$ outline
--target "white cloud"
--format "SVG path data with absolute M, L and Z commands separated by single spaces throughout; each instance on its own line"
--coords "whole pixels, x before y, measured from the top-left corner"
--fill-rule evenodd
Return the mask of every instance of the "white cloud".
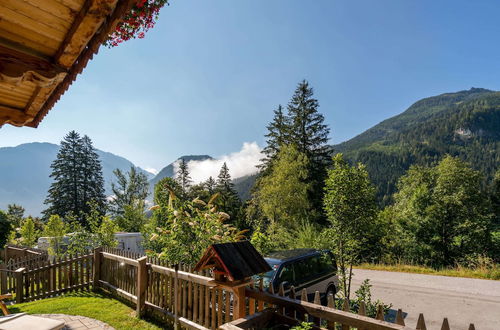
M 157 169 L 150 167 L 146 167 L 145 170 L 146 171 L 155 175 L 157 175 L 159 171 Z
M 260 159 L 263 158 L 262 153 L 262 149 L 258 146 L 256 142 L 244 142 L 240 151 L 218 157 L 217 159 L 213 159 L 198 161 L 189 161 L 188 164 L 190 175 L 194 182 L 197 183 L 207 180 L 211 176 L 216 179 L 224 162 L 226 162 L 230 174 L 233 179 L 256 173 L 258 170 L 256 166 L 260 163 Z M 175 174 L 178 168 L 178 163 L 174 164 Z

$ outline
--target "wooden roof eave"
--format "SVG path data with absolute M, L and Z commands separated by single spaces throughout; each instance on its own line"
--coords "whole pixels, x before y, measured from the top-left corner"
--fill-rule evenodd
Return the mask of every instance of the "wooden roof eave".
M 135 0 L 85 0 L 55 55 L 50 57 L 40 55 L 20 47 L 15 47 L 0 40 L 0 82 L 16 86 L 22 83 L 28 82 L 34 84 L 35 88 L 26 106 L 22 108 L 0 106 L 0 127 L 4 122 L 17 126 L 37 127 L 43 118 L 69 87 L 79 73 L 84 69 L 88 62 L 98 50 L 100 46 L 134 4 Z

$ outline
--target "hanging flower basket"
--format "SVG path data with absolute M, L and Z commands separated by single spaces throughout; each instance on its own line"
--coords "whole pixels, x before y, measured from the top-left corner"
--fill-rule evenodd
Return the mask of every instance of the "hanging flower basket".
M 146 32 L 151 28 L 153 28 L 158 18 L 160 9 L 166 4 L 168 5 L 168 0 L 137 0 L 130 11 L 126 14 L 121 22 L 117 25 L 116 30 L 112 32 L 104 43 L 108 47 L 114 47 L 125 41 L 136 38 L 144 38 Z

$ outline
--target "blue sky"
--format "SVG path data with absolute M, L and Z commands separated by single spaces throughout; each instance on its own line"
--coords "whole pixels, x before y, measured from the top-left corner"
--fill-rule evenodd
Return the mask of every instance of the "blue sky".
M 404 110 L 418 99 L 442 93 L 478 87 L 500 90 L 500 42 L 499 1 L 345 0 L 341 1 L 327 0 L 302 1 L 292 0 L 171 0 L 171 5 L 162 9 L 157 26 L 147 34 L 145 39 L 131 41 L 112 49 L 103 48 L 37 129 L 4 126 L 0 131 L 0 146 L 10 146 L 33 141 L 58 142 L 71 128 L 90 136 L 97 148 L 123 156 L 142 167 L 159 169 L 183 154 L 207 154 L 218 156 L 240 150 L 244 142 L 257 142 L 261 147 L 264 143 L 265 127 L 277 105 L 287 103 L 297 83 L 304 78 L 310 81 L 331 130 L 331 143 L 337 143 L 350 138 L 379 122 Z

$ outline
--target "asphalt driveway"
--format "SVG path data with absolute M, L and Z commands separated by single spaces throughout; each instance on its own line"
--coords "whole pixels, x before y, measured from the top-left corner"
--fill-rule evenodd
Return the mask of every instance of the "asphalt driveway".
M 406 313 L 405 322 L 407 326 L 415 327 L 419 314 L 423 312 L 428 330 L 440 329 L 444 317 L 448 318 L 451 329 L 467 330 L 470 323 L 474 323 L 476 330 L 500 330 L 500 281 L 473 279 L 441 276 L 355 269 L 353 278 L 354 292 L 365 278 L 369 278 L 372 285 L 372 299 L 379 299 L 387 303 L 392 303 L 395 310 L 400 308 Z

